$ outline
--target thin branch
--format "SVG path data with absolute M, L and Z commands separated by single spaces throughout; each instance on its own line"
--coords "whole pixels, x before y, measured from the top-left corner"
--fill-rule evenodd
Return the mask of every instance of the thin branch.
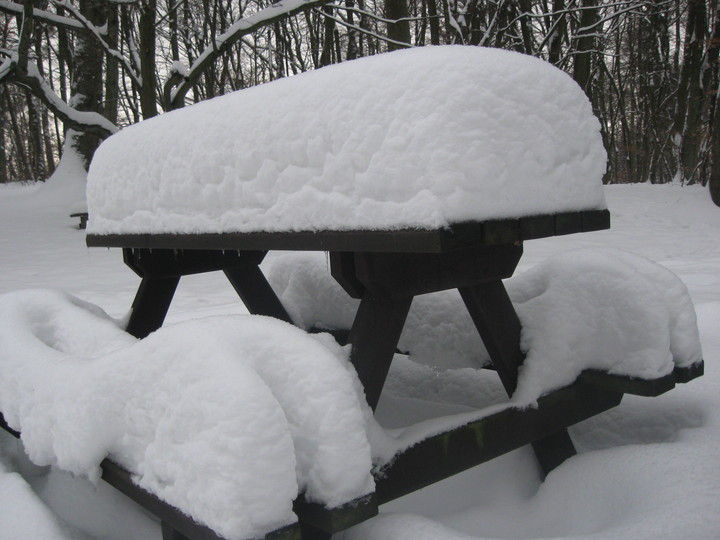
M 18 63 L 18 57 L 14 53 L 0 65 L 0 82 L 10 82 L 28 89 L 35 96 L 49 108 L 67 127 L 96 135 L 102 138 L 106 138 L 119 130 L 117 127 L 103 116 L 96 112 L 78 111 L 71 107 L 55 94 L 41 75 L 37 67 L 31 63 L 22 68 Z
M 164 95 L 170 99 L 166 104 L 166 109 L 170 110 L 182 107 L 187 93 L 198 81 L 204 72 L 224 53 L 244 36 L 275 22 L 278 22 L 296 14 L 330 2 L 330 0 L 282 0 L 247 17 L 239 19 L 235 22 L 203 51 L 191 66 L 186 77 L 179 81 L 177 77 L 172 77 L 165 82 Z
M 33 8 L 33 15 L 37 20 L 59 27 L 74 31 L 84 31 L 83 25 L 77 21 L 70 18 L 58 15 L 38 8 Z M 13 15 L 23 15 L 23 5 L 17 3 L 4 0 L 0 0 L 0 12 L 7 13 Z
M 397 19 L 387 19 L 378 15 L 362 9 L 345 5 L 333 4 L 332 7 L 339 10 L 350 11 L 373 19 L 385 23 L 393 23 L 406 21 L 411 22 L 426 20 L 433 18 L 442 18 L 438 15 L 434 16 L 408 17 L 404 17 Z
M 91 33 L 107 54 L 114 58 L 138 87 L 142 87 L 142 78 L 124 56 L 118 51 L 110 47 L 104 38 L 104 32 L 90 21 L 74 6 L 66 0 L 51 0 L 52 3 L 69 11 L 78 22 L 80 22 L 84 29 Z
M 606 22 L 610 20 L 614 19 L 626 13 L 634 11 L 646 3 L 643 3 L 638 4 L 629 6 L 623 9 L 617 10 L 588 26 L 579 28 L 578 28 L 574 35 L 576 36 L 587 35 L 583 33 L 602 25 Z
M 23 6 L 22 22 L 20 32 L 18 46 L 17 61 L 20 66 L 24 68 L 27 65 L 29 49 L 31 37 L 31 32 L 33 24 L 33 15 L 32 0 L 25 0 Z
M 395 44 L 406 48 L 408 47 L 412 47 L 412 44 L 395 40 L 379 34 L 372 32 L 367 29 L 361 27 L 347 22 L 341 18 L 331 15 L 320 10 L 314 10 L 325 17 L 331 19 L 344 26 L 350 29 L 352 29 L 385 42 Z

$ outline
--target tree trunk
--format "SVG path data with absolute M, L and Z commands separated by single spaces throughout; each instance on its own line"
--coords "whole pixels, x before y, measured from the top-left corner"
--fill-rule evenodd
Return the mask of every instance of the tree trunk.
M 439 21 L 437 4 L 436 0 L 426 0 L 427 6 L 427 12 L 429 20 L 430 36 L 430 41 L 431 45 L 440 45 L 440 23 Z
M 358 51 L 356 35 L 356 31 L 352 28 L 348 28 L 347 35 L 347 55 L 346 57 L 349 61 L 358 57 Z M 348 21 L 351 26 L 355 24 L 353 11 L 350 9 L 354 8 L 354 0 L 346 0 L 345 4 L 349 9 L 347 13 Z
M 333 63 L 333 47 L 335 22 L 331 17 L 334 9 L 330 6 L 323 6 L 323 12 L 328 16 L 324 18 L 324 30 L 323 45 L 321 54 L 319 67 L 327 66 Z
M 25 137 L 20 128 L 18 121 L 19 112 L 16 105 L 11 97 L 9 92 L 4 93 L 6 109 L 9 113 L 13 144 L 15 151 L 16 174 L 19 176 L 16 180 L 29 180 L 31 175 L 31 171 L 26 158 L 26 151 L 24 145 Z
M 581 35 L 577 40 L 575 45 L 573 79 L 580 85 L 589 97 L 591 96 L 590 86 L 592 69 L 592 51 L 594 50 L 595 42 L 594 36 L 597 31 L 593 29 Z M 585 9 L 581 12 L 580 23 L 580 28 L 586 28 L 597 22 L 598 18 L 597 9 L 591 9 L 597 5 L 597 0 L 583 0 L 582 5 Z
M 117 124 L 118 117 L 119 85 L 118 61 L 110 55 L 105 55 L 106 68 L 105 81 L 105 92 L 104 109 L 103 114 L 112 124 Z M 112 2 L 108 2 L 106 6 L 106 11 L 107 31 L 106 36 L 107 42 L 110 48 L 117 50 L 119 43 L 119 25 L 118 6 Z
M 396 22 L 387 22 L 387 36 L 394 41 L 409 44 L 405 46 L 390 42 L 388 44 L 388 50 L 391 51 L 410 46 L 411 41 L 410 32 L 410 25 L 408 19 L 408 9 L 406 0 L 385 0 L 385 17 Z
M 33 181 L 45 180 L 44 153 L 42 143 L 41 125 L 39 115 L 39 104 L 30 92 L 25 92 L 28 117 L 28 159 L 31 171 Z
M 158 115 L 157 102 L 155 63 L 156 32 L 155 28 L 156 16 L 156 0 L 145 0 L 141 8 L 139 27 L 140 70 L 142 81 L 142 87 L 140 91 L 140 104 L 143 118 L 146 119 Z
M 4 108 L 0 113 L 0 184 L 6 183 L 10 181 L 10 177 L 8 163 L 8 154 L 6 150 L 6 124 L 7 120 L 5 116 L 7 112 Z M 7 89 L 3 86 L 0 86 L 0 102 L 4 101 L 4 95 Z
M 706 8 L 704 0 L 689 0 L 682 69 L 678 89 L 677 105 L 673 131 L 673 139 L 676 146 L 677 169 L 682 183 L 693 184 L 697 179 L 695 175 L 700 162 L 700 153 L 704 132 L 701 120 L 704 96 L 701 84 L 706 27 Z
M 712 200 L 718 206 L 720 206 L 720 105 L 716 99 L 714 112 L 713 125 L 712 150 L 712 162 L 709 181 L 709 189 Z
M 552 64 L 556 66 L 560 64 L 561 57 L 562 43 L 563 38 L 566 33 L 566 18 L 563 12 L 565 8 L 564 0 L 553 0 L 553 14 L 550 32 L 551 36 L 548 41 L 548 61 Z
M 90 35 L 84 32 L 79 32 L 76 37 L 76 41 L 71 88 L 72 95 L 70 105 L 80 111 L 91 111 L 100 113 L 102 109 L 102 91 L 103 53 Z M 96 149 L 101 141 L 98 136 L 85 133 L 80 133 L 73 130 L 67 133 L 71 138 L 71 145 L 78 153 L 87 169 Z M 104 10 L 100 8 L 94 0 L 80 0 L 79 7 L 84 16 L 97 26 L 101 26 L 104 22 L 105 15 Z

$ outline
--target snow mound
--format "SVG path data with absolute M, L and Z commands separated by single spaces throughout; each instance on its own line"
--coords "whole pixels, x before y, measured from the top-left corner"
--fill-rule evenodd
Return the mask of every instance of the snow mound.
M 670 373 L 675 366 L 686 367 L 700 361 L 702 357 L 695 311 L 686 287 L 671 271 L 643 257 L 619 250 L 595 248 L 576 250 L 551 257 L 529 270 L 506 281 L 506 286 L 522 324 L 521 346 L 527 356 L 520 374 L 514 401 L 531 402 L 546 393 L 572 383 L 584 369 L 599 369 L 616 374 L 652 380 Z M 421 295 L 414 299 L 399 345 L 416 362 L 442 369 L 481 366 L 489 362 L 488 354 L 456 290 Z M 357 305 L 330 276 L 324 258 L 311 254 L 284 254 L 269 261 L 268 278 L 295 322 L 304 327 L 349 328 Z
M 531 401 L 543 394 L 571 383 L 584 369 L 600 369 L 615 374 L 647 379 L 653 379 L 669 374 L 675 366 L 686 367 L 703 360 L 695 311 L 686 286 L 669 270 L 643 257 L 618 249 L 596 249 L 575 250 L 554 256 L 510 281 L 508 290 L 523 325 L 521 346 L 527 354 L 513 398 L 518 401 Z
M 95 234 L 153 233 L 214 233 L 227 232 L 419 228 L 434 229 L 458 222 L 558 212 L 606 208 L 601 182 L 606 160 L 597 120 L 584 93 L 567 74 L 539 59 L 504 50 L 466 46 L 441 46 L 404 50 L 346 62 L 219 97 L 133 125 L 106 140 L 95 154 L 88 177 L 89 232 Z
M 303 491 L 309 500 L 333 506 L 373 491 L 371 452 L 366 433 L 372 417 L 345 352 L 326 336 L 313 337 L 281 321 L 258 316 L 215 317 L 190 321 L 158 330 L 142 341 L 135 340 L 97 308 L 66 294 L 43 290 L 13 292 L 0 297 L 0 407 L 9 425 L 20 431 L 29 457 L 38 465 L 49 465 L 97 479 L 101 460 L 108 456 L 133 473 L 136 483 L 229 539 L 256 537 L 269 530 L 295 521 L 291 502 Z
M 398 344 L 399 349 L 408 354 L 413 361 L 425 365 L 444 368 L 479 367 L 490 362 L 485 347 L 456 290 L 419 296 L 414 298 Z M 264 264 L 268 280 L 296 325 L 307 330 L 314 328 L 329 329 L 350 329 L 360 301 L 350 297 L 331 276 L 325 255 L 314 253 L 271 253 Z

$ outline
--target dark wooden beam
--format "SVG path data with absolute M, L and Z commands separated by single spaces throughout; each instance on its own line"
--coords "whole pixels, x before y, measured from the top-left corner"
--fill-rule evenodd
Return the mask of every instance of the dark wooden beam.
M 504 244 L 502 245 L 481 245 L 476 247 L 437 254 L 427 253 L 408 254 L 404 253 L 357 253 L 354 257 L 354 279 L 362 285 L 363 289 L 378 295 L 398 297 L 412 296 L 473 285 L 479 282 L 507 278 L 513 274 L 523 252 L 522 244 Z M 345 281 L 350 280 L 345 273 Z
M 676 382 L 674 373 L 670 373 L 666 376 L 654 379 L 643 379 L 611 374 L 600 370 L 586 370 L 579 376 L 578 381 L 589 384 L 609 390 L 640 396 L 654 397 L 662 394 L 674 388 Z
M 369 292 L 364 295 L 357 312 L 348 338 L 352 346 L 350 359 L 365 390 L 366 399 L 371 408 L 375 410 L 410 307 L 413 297 L 401 298 L 392 298 L 377 296 Z
M 273 317 L 284 321 L 293 324 L 292 320 L 274 291 L 257 265 L 231 268 L 227 268 L 223 271 L 230 282 L 251 314 L 264 315 Z
M 494 281 L 479 284 L 469 287 L 461 287 L 459 291 L 476 328 L 481 336 L 493 364 L 499 375 L 506 392 L 511 396 L 517 385 L 518 370 L 524 359 L 520 346 L 521 324 L 503 284 L 499 279 Z
M 307 502 L 303 497 L 299 497 L 293 504 L 293 510 L 299 517 L 302 527 L 308 526 L 318 533 L 336 533 L 376 516 L 378 512 L 378 502 L 374 492 L 336 507 L 328 507 L 322 504 Z
M 365 292 L 365 288 L 356 275 L 355 266 L 355 253 L 351 252 L 330 252 L 329 257 L 332 276 L 351 298 L 361 299 Z
M 141 277 L 152 277 L 156 278 L 181 276 L 247 266 L 255 266 L 261 263 L 266 254 L 266 251 L 230 251 L 208 250 L 140 249 L 125 248 L 122 253 L 125 264 Z
M 376 490 L 379 503 L 383 504 L 455 474 L 538 440 L 550 439 L 565 428 L 618 405 L 623 397 L 621 393 L 605 391 L 590 385 L 577 383 L 538 399 L 538 407 L 522 408 L 511 407 L 419 442 L 393 458 L 390 463 L 376 473 Z
M 673 372 L 677 383 L 686 383 L 704 374 L 704 361 L 700 361 L 687 367 L 676 367 Z
M 520 349 L 521 324 L 503 284 L 501 280 L 497 280 L 459 289 L 462 298 L 483 341 L 494 366 L 508 395 L 512 396 L 517 386 L 518 372 L 525 357 Z M 555 432 L 544 433 L 544 438 L 531 440 L 533 448 L 543 473 L 547 474 L 567 459 L 576 454 L 576 449 L 563 425 Z
M 608 210 L 593 210 L 589 211 L 531 216 L 514 219 L 456 223 L 446 228 L 434 229 L 364 230 L 334 231 L 330 230 L 308 231 L 260 232 L 179 235 L 175 234 L 133 234 L 87 235 L 86 242 L 89 247 L 110 247 L 160 249 L 255 250 L 303 250 L 353 252 L 437 253 L 464 249 L 479 245 L 490 245 L 519 242 L 527 239 L 597 230 L 610 227 Z M 549 219 L 553 219 L 553 227 L 548 227 Z
M 145 277 L 141 282 L 132 305 L 132 310 L 126 331 L 140 340 L 161 327 L 163 323 L 180 279 L 179 277 L 151 278 Z

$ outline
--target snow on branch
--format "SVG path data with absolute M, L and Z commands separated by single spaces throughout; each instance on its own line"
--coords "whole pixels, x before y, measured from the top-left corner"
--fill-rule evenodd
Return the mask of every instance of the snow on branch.
M 365 16 L 383 23 L 390 24 L 400 22 L 414 22 L 432 19 L 433 18 L 441 18 L 438 16 L 433 16 L 403 17 L 396 19 L 391 19 L 385 18 L 364 9 L 337 4 L 334 4 L 332 7 L 339 10 L 343 10 L 347 12 L 353 12 L 361 16 Z
M 164 92 L 166 99 L 166 106 L 168 110 L 179 108 L 184 105 L 184 98 L 187 93 L 197 82 L 207 68 L 212 65 L 214 61 L 227 51 L 244 36 L 268 25 L 290 17 L 300 12 L 332 2 L 329 0 L 282 0 L 247 17 L 242 18 L 236 21 L 200 54 L 189 69 L 186 77 L 173 76 L 166 82 Z
M 94 134 L 105 139 L 119 130 L 119 128 L 99 113 L 87 111 L 79 111 L 73 108 L 60 98 L 49 86 L 35 65 L 30 63 L 24 66 L 19 65 L 17 53 L 11 53 L 7 59 L 0 65 L 0 82 L 10 82 L 26 88 L 39 99 L 68 127 L 81 131 Z
M 95 37 L 96 41 L 101 45 L 105 53 L 117 60 L 119 64 L 138 87 L 142 87 L 142 78 L 128 61 L 119 51 L 112 49 L 104 39 L 105 29 L 95 25 L 84 16 L 82 14 L 77 7 L 66 0 L 50 0 L 53 4 L 69 11 L 76 20 L 81 24 L 82 28 L 86 30 Z
M 38 8 L 33 8 L 33 17 L 40 21 L 50 24 L 57 27 L 61 27 L 70 30 L 84 30 L 83 25 L 79 22 L 70 18 L 58 15 Z M 7 13 L 13 15 L 23 15 L 23 5 L 17 3 L 4 0 L 0 0 L 0 12 Z
M 331 15 L 320 10 L 314 10 L 320 15 L 333 20 L 339 24 L 353 30 L 384 42 L 397 45 L 406 48 L 412 47 L 412 44 L 405 42 L 394 40 L 388 37 L 371 31 L 358 25 L 352 24 L 348 21 L 342 18 Z

